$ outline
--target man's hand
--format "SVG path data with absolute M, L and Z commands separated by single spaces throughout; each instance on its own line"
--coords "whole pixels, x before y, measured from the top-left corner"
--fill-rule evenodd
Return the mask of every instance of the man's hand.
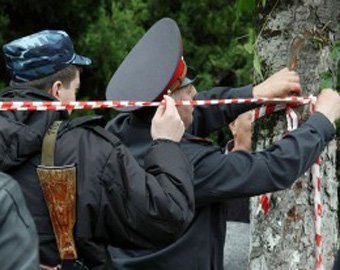
M 234 147 L 231 151 L 240 150 L 249 151 L 251 150 L 252 142 L 252 111 L 248 111 L 238 116 L 233 122 L 229 124 L 229 127 L 234 137 Z
M 300 81 L 299 75 L 295 71 L 291 71 L 285 68 L 274 74 L 258 85 L 253 88 L 253 97 L 276 97 L 283 98 L 293 94 L 296 95 L 301 95 L 302 91 Z
M 323 89 L 319 95 L 316 102 L 315 111 L 317 111 L 323 114 L 333 123 L 338 119 L 340 118 L 340 98 L 339 94 L 335 91 L 331 89 Z
M 151 131 L 151 135 L 154 140 L 159 139 L 166 139 L 178 142 L 180 141 L 184 133 L 185 128 L 183 122 L 180 117 L 176 108 L 174 100 L 170 97 L 165 95 L 164 98 L 165 103 L 162 103 L 158 108 L 152 120 Z

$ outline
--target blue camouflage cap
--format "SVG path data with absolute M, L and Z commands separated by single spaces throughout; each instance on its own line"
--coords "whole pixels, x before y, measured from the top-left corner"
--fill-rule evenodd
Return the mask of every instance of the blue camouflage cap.
M 45 30 L 37 33 L 17 39 L 4 45 L 3 48 L 7 68 L 10 73 L 11 79 L 16 82 L 25 82 L 35 80 L 55 73 L 71 64 L 78 65 L 90 65 L 92 61 L 88 58 L 75 53 L 72 41 L 66 32 L 53 30 Z

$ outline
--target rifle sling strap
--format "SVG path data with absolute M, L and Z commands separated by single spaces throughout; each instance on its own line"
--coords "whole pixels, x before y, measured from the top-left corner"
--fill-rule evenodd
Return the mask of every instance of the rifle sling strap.
M 55 147 L 58 130 L 62 122 L 63 121 L 54 121 L 53 123 L 48 130 L 43 140 L 42 151 L 41 161 L 41 165 L 48 166 L 54 166 L 54 157 Z

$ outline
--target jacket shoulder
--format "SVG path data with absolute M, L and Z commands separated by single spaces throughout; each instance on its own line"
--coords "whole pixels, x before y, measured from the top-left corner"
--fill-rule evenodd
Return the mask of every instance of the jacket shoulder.
M 187 143 L 186 142 L 199 144 L 209 146 L 213 145 L 213 142 L 207 138 L 199 137 L 192 135 L 188 133 L 186 133 L 183 137 L 183 138 L 182 142 L 185 143 Z
M 64 121 L 59 132 L 59 136 L 61 136 L 65 133 L 72 130 L 79 128 L 81 128 L 85 129 L 90 132 L 94 133 L 98 136 L 107 141 L 111 143 L 116 144 L 120 143 L 120 140 L 115 136 L 109 132 L 104 129 L 104 128 L 100 126 L 103 124 L 103 119 L 101 116 L 97 116 L 91 117 L 86 116 L 84 117 L 80 117 L 75 119 Z
M 79 127 L 88 127 L 100 125 L 102 124 L 102 117 L 100 116 L 94 116 L 88 117 L 90 116 L 85 116 L 83 117 L 79 117 L 77 118 L 64 121 L 62 126 L 61 130 L 65 132 L 66 131 Z

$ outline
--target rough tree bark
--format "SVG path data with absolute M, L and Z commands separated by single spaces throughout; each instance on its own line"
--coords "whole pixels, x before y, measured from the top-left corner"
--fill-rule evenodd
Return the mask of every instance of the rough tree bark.
M 308 33 L 308 39 L 304 47 L 298 54 L 298 66 L 297 70 L 300 75 L 305 95 L 318 95 L 320 88 L 321 74 L 333 74 L 333 88 L 335 84 L 336 64 L 331 62 L 329 55 L 330 49 L 333 42 L 340 39 L 340 0 L 304 0 L 296 1 L 272 0 L 267 2 L 264 8 L 259 9 L 257 15 L 259 19 L 259 37 L 256 44 L 256 51 L 262 62 L 261 66 L 265 77 L 287 65 L 291 43 L 295 37 Z M 262 270 L 269 269 L 281 270 L 296 269 L 315 269 L 315 224 L 313 190 L 310 173 L 297 180 L 290 190 L 271 194 L 269 213 L 265 216 L 262 212 L 258 212 L 259 198 L 252 198 L 251 205 L 251 225 L 252 229 L 250 263 L 250 269 Z M 331 269 L 336 251 L 339 247 L 339 226 L 337 214 L 338 201 L 336 171 L 336 143 L 334 139 L 321 155 L 321 173 L 323 210 L 322 215 L 322 237 L 324 269 Z M 271 143 L 267 135 L 260 134 L 259 149 Z M 282 120 L 272 130 L 279 130 L 281 134 L 285 128 Z M 307 119 L 308 113 L 305 108 L 302 118 Z M 274 141 L 280 136 L 276 133 Z

